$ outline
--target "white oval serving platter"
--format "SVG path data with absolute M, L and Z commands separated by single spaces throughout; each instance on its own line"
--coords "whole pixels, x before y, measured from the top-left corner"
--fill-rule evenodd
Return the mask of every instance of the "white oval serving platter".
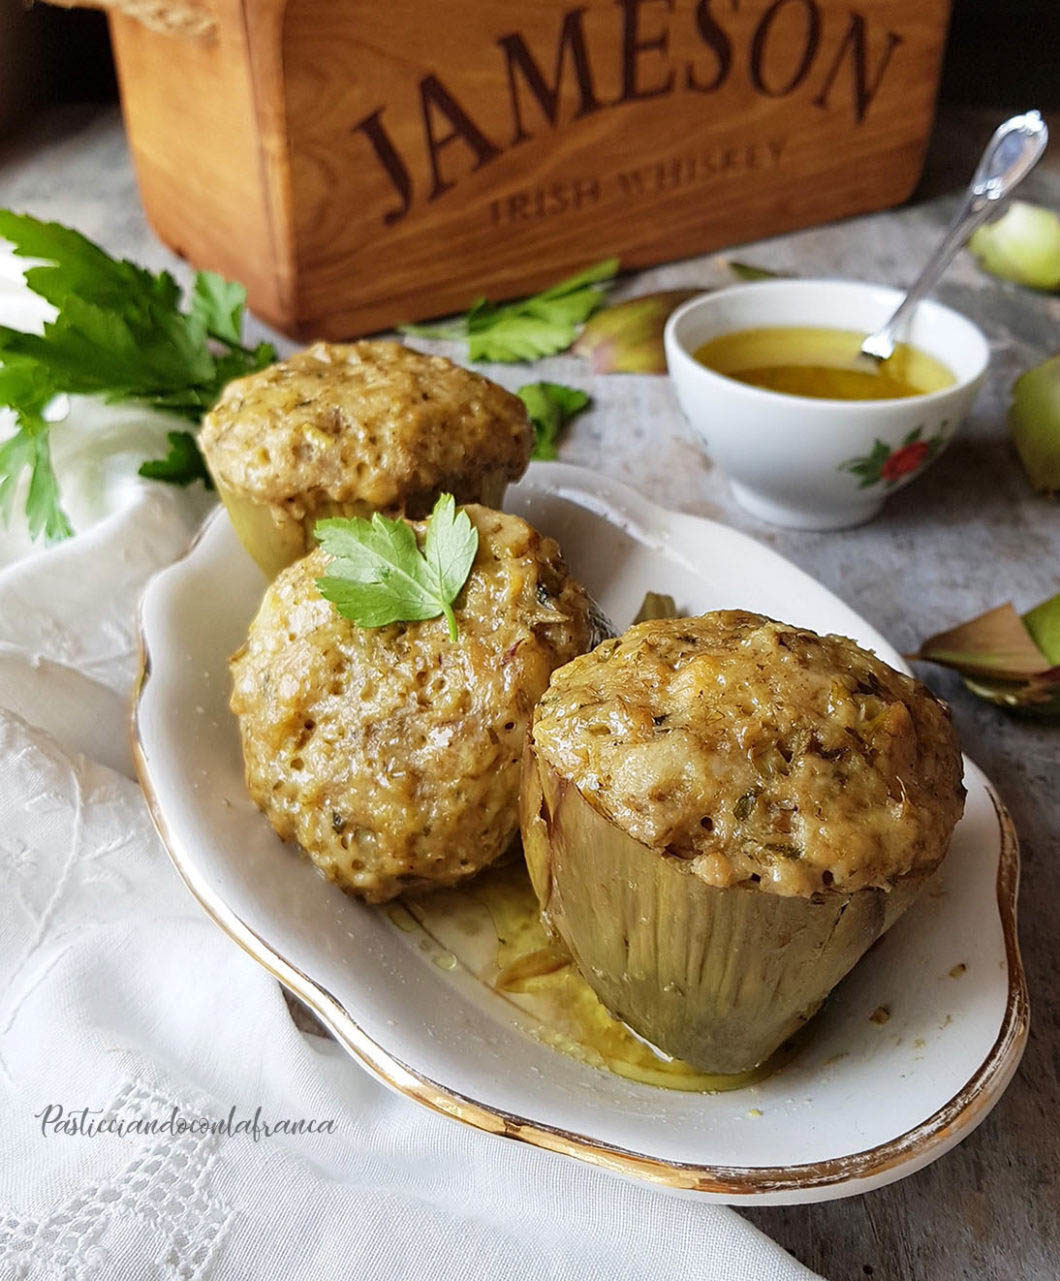
M 355 1059 L 394 1089 L 456 1120 L 709 1201 L 795 1203 L 861 1193 L 911 1173 L 941 1155 L 972 1130 L 997 1101 L 1017 1066 L 1028 1034 L 1028 1002 L 1016 936 L 1018 846 L 1008 817 L 981 771 L 966 761 L 967 809 L 937 881 L 836 990 L 795 1059 L 760 1084 L 721 1094 L 685 1093 L 632 1082 L 565 1055 L 530 1035 L 521 1010 L 460 966 L 445 971 L 380 909 L 366 907 L 323 880 L 293 848 L 278 841 L 245 792 L 237 727 L 228 709 L 228 656 L 242 642 L 265 585 L 222 512 L 216 513 L 187 557 L 153 579 L 141 607 L 144 671 L 134 713 L 137 766 L 163 840 L 190 891 L 224 930 L 311 1008 Z M 660 509 L 618 483 L 568 465 L 535 463 L 522 483 L 508 491 L 506 506 L 559 539 L 571 568 L 618 626 L 629 621 L 647 590 L 671 593 L 683 613 L 742 606 L 817 630 L 850 635 L 896 666 L 905 667 L 895 649 L 830 592 L 770 550 L 724 525 Z

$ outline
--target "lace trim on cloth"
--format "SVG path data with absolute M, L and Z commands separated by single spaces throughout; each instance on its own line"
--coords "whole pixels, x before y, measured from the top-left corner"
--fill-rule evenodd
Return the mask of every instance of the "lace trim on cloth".
M 0 1222 L 0 1276 L 9 1281 L 112 1281 L 129 1257 L 130 1235 L 141 1242 L 142 1275 L 174 1281 L 201 1281 L 236 1212 L 207 1188 L 220 1140 L 217 1135 L 165 1135 L 162 1139 L 146 1136 L 137 1154 L 118 1172 L 100 1182 L 88 1184 L 41 1220 L 5 1214 Z M 166 1116 L 175 1101 L 135 1081 L 124 1086 L 107 1104 L 106 1113 L 148 1120 Z

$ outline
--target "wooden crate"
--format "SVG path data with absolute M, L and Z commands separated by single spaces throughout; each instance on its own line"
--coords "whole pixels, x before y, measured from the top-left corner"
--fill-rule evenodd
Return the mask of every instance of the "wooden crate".
M 118 13 L 111 20 L 125 116 L 146 212 L 162 238 L 194 263 L 245 282 L 256 312 L 292 335 L 340 338 L 462 309 L 479 293 L 498 299 L 534 290 L 607 255 L 633 269 L 896 203 L 909 195 L 920 173 L 932 116 L 950 0 L 582 0 L 209 0 L 209 31 L 197 36 L 161 33 Z

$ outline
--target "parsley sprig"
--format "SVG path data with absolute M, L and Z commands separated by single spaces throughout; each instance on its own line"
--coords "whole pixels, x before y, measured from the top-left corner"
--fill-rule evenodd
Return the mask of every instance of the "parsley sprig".
M 457 511 L 452 494 L 440 495 L 427 522 L 422 551 L 412 526 L 402 519 L 390 519 L 376 513 L 370 518 L 332 518 L 316 522 L 314 533 L 331 559 L 327 575 L 316 581 L 321 594 L 335 605 L 340 614 L 362 627 L 375 628 L 401 621 L 422 621 L 445 615 L 451 641 L 457 638 L 457 624 L 452 605 L 467 580 L 478 547 L 478 533 L 464 510 Z
M 277 358 L 269 343 L 247 348 L 240 341 L 246 290 L 211 272 L 196 272 L 186 311 L 181 309 L 181 287 L 169 272 L 154 273 L 128 261 L 115 259 L 74 229 L 0 209 L 0 237 L 9 242 L 18 256 L 43 261 L 24 272 L 27 286 L 57 310 L 40 335 L 0 326 L 0 404 L 14 410 L 17 432 L 0 446 L 0 515 L 10 521 L 19 479 L 29 469 L 26 515 L 30 536 L 58 540 L 73 532 L 62 508 L 49 448 L 46 407 L 60 393 L 96 395 L 110 402 L 129 401 L 148 405 L 197 423 L 230 379 L 263 368 Z M 170 432 L 168 456 L 143 465 L 142 474 L 183 485 L 206 473 L 192 432 Z
M 604 302 L 608 286 L 618 271 L 618 260 L 611 257 L 535 295 L 506 304 L 494 304 L 483 298 L 476 300 L 466 315 L 434 324 L 403 326 L 401 332 L 407 335 L 438 339 L 467 340 L 469 360 L 507 363 L 528 362 L 566 350 L 576 338 L 578 327 Z
M 585 391 L 546 380 L 525 385 L 518 390 L 517 394 L 524 403 L 534 428 L 535 440 L 531 455 L 534 460 L 548 460 L 557 458 L 557 442 L 563 428 L 589 405 L 590 397 Z

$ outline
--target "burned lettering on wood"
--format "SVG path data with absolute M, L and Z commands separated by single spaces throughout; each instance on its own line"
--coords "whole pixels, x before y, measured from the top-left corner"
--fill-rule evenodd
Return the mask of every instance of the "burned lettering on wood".
M 122 74 L 123 106 L 145 205 L 156 229 L 195 263 L 245 282 L 258 315 L 302 336 L 342 338 L 463 308 L 479 294 L 498 299 L 534 291 L 607 255 L 630 269 L 885 206 L 907 198 L 915 184 L 930 128 L 950 0 L 534 0 L 387 0 L 211 0 L 217 31 L 209 41 L 181 41 L 114 13 L 110 22 Z
M 737 50 L 721 16 L 738 12 L 737 0 L 721 5 L 699 0 L 690 16 L 690 32 L 713 59 L 713 67 L 689 58 L 679 70 L 670 55 L 674 0 L 614 0 L 619 29 L 605 54 L 617 60 L 618 92 L 609 99 L 600 96 L 596 66 L 603 55 L 592 48 L 586 28 L 585 5 L 561 13 L 548 76 L 527 35 L 517 31 L 501 35 L 482 51 L 485 58 L 499 55 L 497 83 L 507 90 L 491 119 L 475 117 L 453 88 L 434 71 L 420 78 L 417 88 L 422 118 L 422 148 L 418 154 L 403 154 L 386 124 L 387 104 L 378 105 L 352 128 L 370 143 L 370 153 L 393 187 L 398 203 L 381 213 L 388 227 L 409 213 L 417 188 L 413 175 L 417 167 L 425 169 L 424 198 L 431 202 L 451 191 L 464 175 L 475 172 L 536 135 L 526 113 L 527 98 L 534 100 L 541 123 L 553 132 L 601 111 L 664 98 L 680 92 L 715 93 L 736 74 L 743 74 L 752 93 L 765 99 L 788 99 L 820 71 L 811 104 L 822 111 L 833 106 L 844 71 L 849 68 L 848 103 L 856 123 L 861 125 L 879 91 L 903 36 L 888 29 L 872 33 L 865 15 L 851 9 L 840 15 L 821 0 L 771 0 L 758 17 L 745 49 Z M 464 158 L 443 173 L 442 158 L 454 145 Z M 565 85 L 568 111 L 562 111 Z M 830 43 L 826 62 L 821 52 Z
M 524 128 L 520 103 L 519 80 L 520 75 L 533 94 L 549 124 L 554 127 L 559 124 L 559 103 L 566 58 L 569 51 L 578 97 L 578 106 L 572 117 L 575 121 L 601 108 L 602 104 L 596 97 L 583 23 L 584 8 L 577 8 L 564 13 L 555 56 L 552 82 L 549 84 L 531 52 L 523 35 L 516 33 L 503 36 L 496 42 L 506 55 L 506 73 L 513 127 L 510 146 L 529 140 L 532 134 Z

